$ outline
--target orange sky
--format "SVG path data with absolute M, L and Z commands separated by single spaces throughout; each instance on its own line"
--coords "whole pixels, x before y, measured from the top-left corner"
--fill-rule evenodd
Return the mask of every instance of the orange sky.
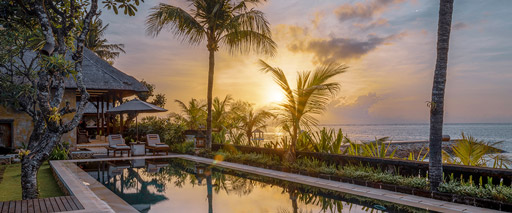
M 348 65 L 350 70 L 336 78 L 342 85 L 342 89 L 333 101 L 325 115 L 321 119 L 321 123 L 428 123 L 428 109 L 425 104 L 430 98 L 435 57 L 435 49 L 438 6 L 435 1 L 425 0 L 407 1 L 403 0 L 329 1 L 269 1 L 257 8 L 263 11 L 271 24 L 273 36 L 278 45 L 278 54 L 272 58 L 254 54 L 231 56 L 223 50 L 217 52 L 214 95 L 222 97 L 230 93 L 234 98 L 250 101 L 258 107 L 270 106 L 281 97 L 279 89 L 272 81 L 271 77 L 260 72 L 256 62 L 260 58 L 285 70 L 290 81 L 294 81 L 296 71 L 311 69 L 323 62 L 334 61 Z M 511 97 L 512 89 L 510 68 L 512 64 L 512 45 L 509 39 L 512 33 L 512 15 L 507 8 L 511 8 L 512 1 L 501 0 L 493 3 L 456 1 L 454 12 L 449 60 L 446 99 L 446 122 L 512 122 Z M 111 43 L 125 43 L 127 52 L 115 62 L 115 66 L 126 73 L 155 84 L 158 92 L 166 94 L 168 101 L 166 107 L 172 111 L 178 109 L 173 99 L 188 100 L 192 98 L 204 99 L 206 95 L 208 57 L 205 45 L 193 46 L 180 42 L 169 33 L 163 33 L 155 39 L 144 34 L 144 21 L 150 8 L 156 5 L 156 1 L 145 1 L 135 17 L 115 16 L 105 9 L 102 19 L 110 25 L 107 37 Z M 184 7 L 188 4 L 180 1 L 167 1 L 167 3 Z

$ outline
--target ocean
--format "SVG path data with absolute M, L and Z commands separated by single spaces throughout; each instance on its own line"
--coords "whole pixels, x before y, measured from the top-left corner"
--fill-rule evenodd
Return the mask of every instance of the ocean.
M 428 140 L 429 136 L 429 124 L 345 124 L 341 125 L 321 125 L 318 127 L 334 128 L 336 129 L 341 128 L 344 134 L 350 139 L 358 141 L 368 141 L 376 139 L 374 138 L 389 137 L 394 141 L 405 141 Z M 450 135 L 451 139 L 460 139 L 462 131 L 466 135 L 470 135 L 481 141 L 494 142 L 502 141 L 504 142 L 497 147 L 508 152 L 512 152 L 512 123 L 455 123 L 451 124 L 445 124 L 443 128 L 443 135 Z

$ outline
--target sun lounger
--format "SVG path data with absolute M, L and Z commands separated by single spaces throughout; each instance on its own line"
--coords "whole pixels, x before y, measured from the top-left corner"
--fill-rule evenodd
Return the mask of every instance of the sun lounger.
M 153 153 L 154 156 L 156 153 L 161 151 L 166 153 L 167 156 L 169 148 L 169 147 L 167 144 L 161 143 L 160 139 L 158 134 L 148 134 L 146 135 L 147 139 L 147 142 L 146 149 L 151 150 Z
M 116 151 L 120 151 L 122 157 L 123 151 L 127 151 L 129 157 L 130 155 L 130 147 L 127 145 L 126 145 L 124 140 L 120 134 L 115 134 L 113 135 L 109 135 L 108 137 L 109 145 L 107 148 L 107 156 L 109 156 L 110 151 L 113 151 L 114 155 L 112 156 L 116 157 Z

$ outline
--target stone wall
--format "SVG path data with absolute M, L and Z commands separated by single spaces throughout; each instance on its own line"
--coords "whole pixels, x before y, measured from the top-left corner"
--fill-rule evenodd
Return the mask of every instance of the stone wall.
M 13 144 L 14 148 L 20 147 L 24 144 L 27 144 L 33 129 L 33 125 L 32 118 L 25 113 L 16 111 L 10 108 L 7 108 L 3 106 L 0 106 L 0 119 L 10 120 L 11 118 L 13 121 Z M 63 103 L 60 105 L 65 107 L 66 101 L 69 101 L 72 108 L 76 108 L 76 94 L 74 90 L 67 90 L 64 96 Z M 73 130 L 63 135 L 62 140 L 64 142 L 69 142 L 73 149 L 76 145 L 76 130 Z M 63 121 L 66 122 L 70 121 L 73 117 L 74 113 L 63 116 Z

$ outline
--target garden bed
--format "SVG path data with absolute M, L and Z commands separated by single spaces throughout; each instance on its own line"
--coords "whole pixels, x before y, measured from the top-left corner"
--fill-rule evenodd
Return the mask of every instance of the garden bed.
M 340 175 L 336 167 L 332 168 L 326 167 L 299 165 L 301 166 L 287 164 L 283 165 L 279 158 L 273 155 L 257 154 L 246 154 L 248 157 L 237 159 L 229 156 L 229 153 L 222 153 L 214 155 L 203 153 L 202 156 L 237 163 L 263 168 L 286 172 L 293 173 L 330 180 L 344 182 L 358 185 L 387 190 L 424 197 L 451 202 L 492 209 L 504 211 L 512 212 L 512 204 L 508 202 L 498 201 L 495 199 L 488 199 L 469 196 L 462 194 L 466 192 L 454 193 L 430 192 L 426 178 L 414 177 L 405 177 L 398 175 L 388 174 L 385 172 L 371 172 L 373 168 L 369 167 L 358 167 L 362 170 L 369 169 L 367 173 L 358 171 L 357 166 L 352 168 L 348 167 L 350 171 L 346 171 L 345 175 Z M 386 181 L 375 181 L 371 179 L 378 179 Z M 320 163 L 324 165 L 328 165 L 324 162 Z M 506 195 L 503 199 L 507 199 Z M 221 157 L 223 154 L 227 155 Z M 324 172 L 319 170 L 325 170 Z

